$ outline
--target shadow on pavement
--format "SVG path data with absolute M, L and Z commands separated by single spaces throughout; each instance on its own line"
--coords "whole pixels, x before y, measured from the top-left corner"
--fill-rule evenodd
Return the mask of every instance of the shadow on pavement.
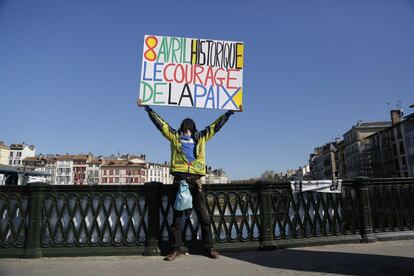
M 328 273 L 335 273 L 349 275 L 414 275 L 414 258 L 367 254 L 318 251 L 279 249 L 281 250 L 248 252 L 238 253 L 224 253 L 221 255 L 258 265 L 273 268 L 294 270 L 301 271 Z

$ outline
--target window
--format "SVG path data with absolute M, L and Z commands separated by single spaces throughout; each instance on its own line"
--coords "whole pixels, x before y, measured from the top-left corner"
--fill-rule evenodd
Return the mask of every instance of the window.
M 397 127 L 397 138 L 400 139 L 402 138 L 402 133 L 401 129 L 402 125 L 401 125 Z
M 401 140 L 399 144 L 400 150 L 400 154 L 405 154 L 405 151 L 404 144 Z
M 12 165 L 13 161 L 11 160 L 9 160 L 9 165 Z
M 398 172 L 400 170 L 399 161 L 397 158 L 395 160 L 394 158 L 395 168 Z
M 11 150 L 10 155 L 10 157 L 13 157 L 13 153 L 14 154 Z
M 402 167 L 403 169 L 407 169 L 407 165 L 406 158 L 404 155 L 401 159 Z
M 115 175 L 119 175 L 119 170 L 117 170 L 119 169 L 115 170 Z
M 396 144 L 391 145 L 393 146 L 393 155 L 396 156 L 397 156 L 397 149 Z

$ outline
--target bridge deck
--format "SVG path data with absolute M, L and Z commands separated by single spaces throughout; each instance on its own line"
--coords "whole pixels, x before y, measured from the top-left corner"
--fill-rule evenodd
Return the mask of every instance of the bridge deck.
M 251 251 L 235 253 L 226 253 L 216 261 L 200 255 L 185 255 L 172 262 L 164 262 L 161 257 L 127 256 L 103 257 L 74 257 L 27 259 L 0 259 L 0 275 L 8 276 L 29 275 L 35 276 L 40 275 L 57 275 L 61 276 L 72 275 L 162 275 L 166 276 L 177 275 L 261 275 L 314 275 L 322 273 L 352 275 L 414 275 L 414 240 L 407 240 L 403 241 L 393 241 L 362 244 L 346 244 L 267 251 Z

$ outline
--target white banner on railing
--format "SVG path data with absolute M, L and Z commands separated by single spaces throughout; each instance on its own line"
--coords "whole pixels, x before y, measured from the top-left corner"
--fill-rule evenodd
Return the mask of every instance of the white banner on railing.
M 327 193 L 341 193 L 341 188 L 342 180 L 340 179 L 338 180 L 315 180 L 305 181 L 307 180 L 299 181 L 291 181 L 291 187 L 293 193 L 302 192 L 311 191 Z

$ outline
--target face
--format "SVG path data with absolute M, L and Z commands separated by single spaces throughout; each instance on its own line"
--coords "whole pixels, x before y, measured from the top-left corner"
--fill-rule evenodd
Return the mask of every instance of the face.
M 182 133 L 186 136 L 191 136 L 192 134 L 190 130 L 187 130 Z
M 184 119 L 180 127 L 181 133 L 187 136 L 190 136 L 195 133 L 195 125 L 192 119 L 186 118 L 188 119 Z

